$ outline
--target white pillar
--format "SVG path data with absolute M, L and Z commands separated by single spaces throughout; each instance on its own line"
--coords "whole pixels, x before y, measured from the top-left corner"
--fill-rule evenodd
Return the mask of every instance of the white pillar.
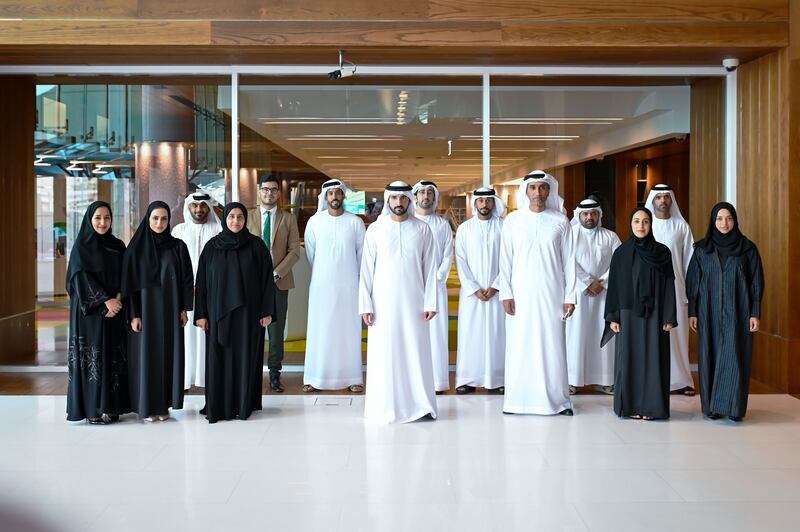
M 239 139 L 239 73 L 234 71 L 231 75 L 231 172 L 230 176 L 231 182 L 231 201 L 239 201 Z
M 487 72 L 483 74 L 482 91 L 483 100 L 482 113 L 482 161 L 483 165 L 482 178 L 482 184 L 485 188 L 491 186 L 490 133 L 490 76 Z
M 737 72 L 733 71 L 726 76 L 725 111 L 725 159 L 724 192 L 725 201 L 726 201 L 736 206 L 737 176 L 737 140 L 738 136 L 737 113 L 738 108 L 737 77 Z

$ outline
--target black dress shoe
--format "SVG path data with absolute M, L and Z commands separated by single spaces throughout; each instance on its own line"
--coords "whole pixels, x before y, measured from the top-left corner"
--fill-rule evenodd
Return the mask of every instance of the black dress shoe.
M 281 385 L 280 378 L 279 374 L 274 376 L 270 376 L 270 384 L 271 390 L 278 393 L 284 393 L 284 389 Z
M 739 416 L 729 416 L 729 419 L 734 422 L 736 422 L 738 423 L 743 421 L 743 418 Z
M 718 414 L 714 413 L 710 413 L 707 417 L 712 420 L 718 420 L 721 416 Z
M 572 408 L 568 408 L 564 410 L 563 409 L 560 413 L 559 411 L 559 415 L 569 416 L 573 416 L 574 414 L 573 410 Z

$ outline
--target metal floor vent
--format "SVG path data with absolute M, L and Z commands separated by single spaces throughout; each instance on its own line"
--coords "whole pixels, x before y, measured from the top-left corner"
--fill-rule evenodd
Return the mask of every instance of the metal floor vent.
M 330 397 L 317 397 L 315 401 L 315 406 L 326 406 L 339 407 L 352 406 L 352 398 Z

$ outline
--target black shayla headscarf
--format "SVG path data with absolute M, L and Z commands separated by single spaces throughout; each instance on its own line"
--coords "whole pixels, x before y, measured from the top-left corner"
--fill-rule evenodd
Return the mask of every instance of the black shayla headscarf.
M 98 273 L 104 271 L 108 272 L 118 267 L 118 255 L 124 253 L 125 249 L 124 243 L 113 235 L 110 226 L 106 233 L 102 235 L 96 232 L 92 225 L 92 219 L 98 208 L 105 207 L 114 218 L 110 205 L 103 201 L 95 201 L 89 205 L 84 215 L 80 229 L 71 252 L 66 277 L 68 293 L 71 297 L 72 279 L 79 271 Z M 116 285 L 115 290 L 120 288 Z M 109 278 L 117 277 L 113 275 Z
M 212 266 L 216 269 L 215 284 L 211 289 L 219 307 L 216 312 L 218 329 L 218 340 L 221 345 L 230 346 L 230 320 L 232 312 L 238 308 L 245 306 L 246 302 L 244 287 L 245 283 L 241 270 L 239 258 L 239 250 L 260 239 L 249 232 L 246 226 L 248 213 L 245 206 L 237 202 L 231 202 L 226 205 L 223 212 L 223 231 L 211 240 L 211 245 L 220 251 L 213 260 Z M 227 223 L 228 216 L 233 209 L 240 209 L 244 216 L 244 226 L 237 234 L 230 230 Z
M 750 250 L 753 246 L 752 242 L 741 233 L 739 226 L 738 217 L 735 208 L 730 203 L 724 202 L 719 202 L 712 208 L 708 228 L 705 238 L 696 243 L 696 247 L 701 249 L 707 253 L 717 252 L 722 263 L 724 265 L 728 257 L 737 257 Z M 720 210 L 726 209 L 731 213 L 734 223 L 734 228 L 726 234 L 721 233 L 716 227 L 716 219 Z
M 674 275 L 671 254 L 667 247 L 657 242 L 653 236 L 651 228 L 645 237 L 638 239 L 631 228 L 630 237 L 621 247 L 621 254 L 625 257 L 620 264 L 628 268 L 633 280 L 633 293 L 628 292 L 632 286 L 627 283 L 623 284 L 619 299 L 620 309 L 632 309 L 637 316 L 647 317 L 651 315 L 655 301 L 655 280 L 656 274 L 674 280 Z M 630 218 L 631 223 L 637 212 L 646 212 L 652 223 L 653 215 L 647 208 L 637 208 L 632 211 Z
M 238 202 L 230 202 L 224 207 L 223 214 L 223 229 L 221 233 L 213 239 L 214 246 L 220 249 L 236 249 L 251 242 L 251 235 L 247 228 L 248 211 L 244 205 Z M 237 233 L 232 232 L 227 224 L 227 217 L 233 209 L 238 209 L 243 213 L 244 219 L 244 227 Z
M 148 207 L 146 214 L 130 242 L 123 260 L 122 287 L 122 295 L 127 296 L 138 291 L 155 286 L 160 286 L 160 265 L 159 250 L 173 248 L 180 241 L 170 234 L 169 222 L 171 218 L 169 205 L 162 201 L 154 201 Z M 166 210 L 168 218 L 167 228 L 161 233 L 157 233 L 150 228 L 149 220 L 154 210 L 161 208 Z

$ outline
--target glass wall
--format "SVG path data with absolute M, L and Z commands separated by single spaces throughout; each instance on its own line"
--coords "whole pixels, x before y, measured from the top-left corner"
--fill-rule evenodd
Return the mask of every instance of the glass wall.
M 86 208 L 92 201 L 103 200 L 111 204 L 114 214 L 113 233 L 127 243 L 138 225 L 141 215 L 151 201 L 162 200 L 171 205 L 173 225 L 182 221 L 183 201 L 187 194 L 203 189 L 223 205 L 230 197 L 230 99 L 229 77 L 195 83 L 190 79 L 157 80 L 137 79 L 138 83 L 84 83 L 74 82 L 36 85 L 35 159 L 33 163 L 36 177 L 37 294 L 40 309 L 37 313 L 39 363 L 60 363 L 64 361 L 66 316 L 65 277 L 67 263 Z
M 690 87 L 684 79 L 644 80 L 626 87 L 620 80 L 497 76 L 490 78 L 490 173 L 483 177 L 483 86 L 479 76 L 360 76 L 332 83 L 320 76 L 240 76 L 237 95 L 232 94 L 230 78 L 118 78 L 114 79 L 44 78 L 37 88 L 37 119 L 35 137 L 38 296 L 40 361 L 62 362 L 66 324 L 65 271 L 73 241 L 87 205 L 98 198 L 110 202 L 114 210 L 114 232 L 127 243 L 149 201 L 160 199 L 172 206 L 173 224 L 181 222 L 183 200 L 187 194 L 202 189 L 223 204 L 230 199 L 235 186 L 240 200 L 250 208 L 257 204 L 256 181 L 260 174 L 273 173 L 281 181 L 281 205 L 297 215 L 301 232 L 315 210 L 322 181 L 338 178 L 350 185 L 345 207 L 370 222 L 380 213 L 384 185 L 395 180 L 435 180 L 443 194 L 439 210 L 455 228 L 470 214 L 470 192 L 487 178 L 513 210 L 517 185 L 532 169 L 543 169 L 558 177 L 569 215 L 579 199 L 594 194 L 604 205 L 606 227 L 615 227 L 615 216 L 635 205 L 653 182 L 667 180 L 688 189 L 688 144 Z M 288 339 L 301 342 L 305 334 L 308 264 L 294 267 L 298 288 L 291 292 Z M 238 98 L 238 174 L 231 180 L 231 118 L 234 98 Z M 303 344 L 297 344 L 295 362 L 302 363 Z
M 522 85 L 520 78 L 493 78 L 491 89 L 491 182 L 504 191 L 513 209 L 515 201 L 513 192 L 526 174 L 535 169 L 544 170 L 558 177 L 568 216 L 581 199 L 592 196 L 602 203 L 604 214 L 604 226 L 617 230 L 627 238 L 627 231 L 618 227 L 619 212 L 626 213 L 642 202 L 652 184 L 665 181 L 688 192 L 688 172 L 689 142 L 683 142 L 689 134 L 690 87 L 685 81 L 665 78 L 663 85 L 656 79 L 639 80 L 640 86 L 621 86 L 621 81 L 607 78 L 556 81 L 547 79 Z
M 268 170 L 288 181 L 287 199 L 292 199 L 293 190 L 305 182 L 305 206 L 315 208 L 320 181 L 329 178 L 343 179 L 357 192 L 364 192 L 365 213 L 372 216 L 375 201 L 382 202 L 382 188 L 389 182 L 400 179 L 413 183 L 421 179 L 435 180 L 443 192 L 481 180 L 481 88 L 479 79 L 451 81 L 446 78 L 411 79 L 406 83 L 389 82 L 378 77 L 362 77 L 355 85 L 320 83 L 318 78 L 298 79 L 288 85 L 283 78 L 260 77 L 247 79 L 240 88 L 239 99 L 242 146 L 241 152 L 242 172 L 246 175 Z M 240 180 L 240 197 L 247 204 L 255 204 L 254 184 Z
M 255 185 L 258 174 L 269 173 L 276 175 L 282 182 L 282 205 L 291 209 L 298 217 L 301 235 L 308 218 L 316 212 L 318 195 L 323 181 L 334 178 L 344 181 L 351 190 L 347 195 L 348 205 L 369 224 L 382 210 L 384 186 L 393 181 L 400 180 L 413 184 L 420 180 L 435 181 L 443 195 L 438 210 L 457 226 L 455 218 L 464 215 L 464 198 L 454 201 L 454 191 L 467 183 L 478 184 L 481 179 L 482 89 L 480 77 L 458 78 L 436 77 L 396 79 L 377 76 L 357 76 L 341 83 L 328 81 L 315 76 L 293 78 L 261 76 L 242 78 L 239 93 L 240 136 L 241 140 L 240 201 L 251 207 L 256 205 Z M 306 307 L 311 270 L 304 258 L 293 269 L 295 288 L 290 293 L 286 354 L 287 364 L 303 364 L 306 327 Z

